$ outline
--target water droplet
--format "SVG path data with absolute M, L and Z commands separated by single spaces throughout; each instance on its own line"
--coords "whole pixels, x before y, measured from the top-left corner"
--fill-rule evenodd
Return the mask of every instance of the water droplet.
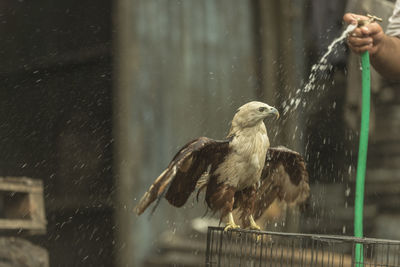
M 345 192 L 345 196 L 348 197 L 350 195 L 351 189 L 349 188 L 347 188 Z

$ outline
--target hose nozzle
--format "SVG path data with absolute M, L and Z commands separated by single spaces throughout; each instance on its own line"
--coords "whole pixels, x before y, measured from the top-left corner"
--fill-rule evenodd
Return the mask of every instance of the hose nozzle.
M 358 27 L 366 26 L 367 25 L 374 22 L 381 22 L 383 21 L 382 18 L 380 18 L 376 16 L 368 14 L 367 15 L 368 19 L 358 19 Z

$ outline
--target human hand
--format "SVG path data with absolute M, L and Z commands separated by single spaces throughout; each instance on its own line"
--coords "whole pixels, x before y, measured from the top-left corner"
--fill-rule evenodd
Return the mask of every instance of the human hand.
M 373 55 L 377 53 L 381 47 L 382 41 L 386 36 L 383 31 L 381 26 L 377 22 L 372 22 L 364 26 L 358 27 L 352 32 L 348 35 L 347 42 L 351 50 L 356 53 L 362 53 L 368 50 L 370 54 Z M 342 19 L 348 24 L 358 24 L 358 20 L 368 20 L 368 17 L 351 13 L 346 13 Z

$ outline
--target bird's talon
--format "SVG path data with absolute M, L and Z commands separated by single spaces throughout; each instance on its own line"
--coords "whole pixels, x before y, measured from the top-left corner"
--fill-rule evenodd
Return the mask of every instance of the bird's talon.
M 255 225 L 251 225 L 249 228 L 250 230 L 261 231 L 261 229 L 256 223 Z
M 257 225 L 252 215 L 249 216 L 250 224 L 249 228 L 252 230 L 261 231 L 261 230 L 260 226 Z
M 229 230 L 236 229 L 240 228 L 240 225 L 237 225 L 234 221 L 234 220 L 232 212 L 229 212 L 228 217 L 228 221 L 224 229 L 225 232 Z
M 224 229 L 225 232 L 229 230 L 235 229 L 239 229 L 240 227 L 240 225 L 237 225 L 233 223 L 227 223 L 227 224 Z

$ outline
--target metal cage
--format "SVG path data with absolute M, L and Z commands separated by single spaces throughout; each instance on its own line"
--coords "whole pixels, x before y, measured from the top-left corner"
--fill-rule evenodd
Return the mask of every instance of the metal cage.
M 318 235 L 244 230 L 240 229 L 236 230 L 223 231 L 223 228 L 215 227 L 209 227 L 207 237 L 206 260 L 206 266 L 249 266 L 253 267 L 270 266 L 279 266 L 324 267 L 377 266 L 385 266 L 389 267 L 400 266 L 400 241 L 387 240 L 367 238 L 358 238 L 343 236 Z M 355 255 L 357 251 L 363 256 L 361 262 L 355 262 Z

